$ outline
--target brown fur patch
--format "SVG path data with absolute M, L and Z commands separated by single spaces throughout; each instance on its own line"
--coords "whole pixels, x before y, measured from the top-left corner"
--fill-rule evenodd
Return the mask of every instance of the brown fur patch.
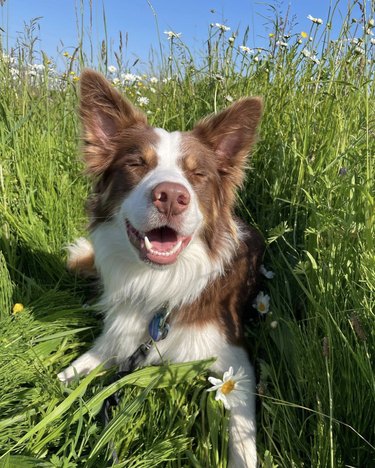
M 235 200 L 235 190 L 242 184 L 248 155 L 252 147 L 256 140 L 256 131 L 262 112 L 262 100 L 259 98 L 245 98 L 236 102 L 228 108 L 216 115 L 208 116 L 196 125 L 192 132 L 192 134 L 214 153 L 216 165 L 221 177 L 221 188 L 226 204 L 232 207 Z
M 80 116 L 82 121 L 84 146 L 83 151 L 86 164 L 87 173 L 96 175 L 101 174 L 109 167 L 116 152 L 116 135 L 125 129 L 134 126 L 142 126 L 145 128 L 147 124 L 147 118 L 141 111 L 136 108 L 116 90 L 110 84 L 102 75 L 91 70 L 85 70 L 81 75 L 81 81 Z
M 110 165 L 102 174 L 94 185 L 92 194 L 89 199 L 87 206 L 91 221 L 91 227 L 101 222 L 108 221 L 114 214 L 125 197 L 141 180 L 148 172 L 156 167 L 157 163 L 157 156 L 155 152 L 155 147 L 158 137 L 151 127 L 142 127 L 134 126 L 121 132 L 114 140 L 113 145 L 116 149 Z
M 247 309 L 251 307 L 250 301 L 258 291 L 259 285 L 259 270 L 264 251 L 264 241 L 258 231 L 245 225 L 241 221 L 241 228 L 246 234 L 245 240 L 239 243 L 239 247 L 233 260 L 226 268 L 225 275 L 219 277 L 205 289 L 201 296 L 192 304 L 183 307 L 176 312 L 172 319 L 172 327 L 175 320 L 179 325 L 203 326 L 213 322 L 219 325 L 229 342 L 238 345 L 242 344 L 243 336 L 242 322 Z

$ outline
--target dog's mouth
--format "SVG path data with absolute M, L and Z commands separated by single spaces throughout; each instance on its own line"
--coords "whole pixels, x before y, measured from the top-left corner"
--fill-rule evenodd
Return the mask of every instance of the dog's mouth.
M 134 228 L 130 222 L 126 220 L 126 228 L 128 237 L 133 246 L 138 250 L 141 259 L 159 265 L 168 265 L 175 262 L 180 254 L 187 246 L 191 240 L 191 236 L 183 236 L 179 234 L 173 229 L 168 226 L 159 227 L 143 233 Z

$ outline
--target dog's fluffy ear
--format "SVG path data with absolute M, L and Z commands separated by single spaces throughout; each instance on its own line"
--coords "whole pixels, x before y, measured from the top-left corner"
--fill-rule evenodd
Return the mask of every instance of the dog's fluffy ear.
M 242 182 L 247 158 L 252 146 L 256 140 L 256 130 L 262 114 L 263 105 L 262 99 L 258 97 L 253 98 L 246 98 L 239 100 L 223 111 L 218 114 L 207 117 L 198 123 L 193 130 L 193 135 L 198 138 L 215 153 L 216 163 L 222 178 L 227 180 L 238 187 Z
M 92 70 L 84 70 L 81 76 L 80 95 L 80 114 L 83 130 L 84 152 L 84 156 L 88 172 L 97 175 L 102 173 L 110 164 L 114 149 L 114 138 L 121 131 L 134 125 L 146 125 L 147 121 L 146 116 L 123 97 L 113 87 L 102 75 Z

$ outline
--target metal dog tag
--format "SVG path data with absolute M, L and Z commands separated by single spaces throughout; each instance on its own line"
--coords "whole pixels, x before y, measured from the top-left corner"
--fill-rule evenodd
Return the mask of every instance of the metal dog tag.
M 156 342 L 157 342 L 164 339 L 167 335 L 169 330 L 169 325 L 165 320 L 165 315 L 160 313 L 157 313 L 153 318 L 149 324 L 149 334 L 152 339 Z

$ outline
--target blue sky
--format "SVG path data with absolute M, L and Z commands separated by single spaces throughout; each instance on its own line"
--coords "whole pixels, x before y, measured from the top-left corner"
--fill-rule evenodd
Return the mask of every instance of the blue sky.
M 172 30 L 182 34 L 181 39 L 194 50 L 201 50 L 210 23 L 224 23 L 233 30 L 239 29 L 241 35 L 249 25 L 250 31 L 247 43 L 249 47 L 262 46 L 270 30 L 269 23 L 265 17 L 272 17 L 270 9 L 264 2 L 253 0 L 149 0 L 156 14 L 163 43 L 167 41 L 163 31 Z M 3 47 L 6 49 L 13 45 L 18 32 L 24 30 L 24 24 L 37 17 L 41 17 L 39 22 L 37 49 L 45 51 L 50 56 L 57 57 L 58 50 L 71 52 L 78 42 L 77 27 L 77 16 L 81 17 L 80 11 L 83 3 L 84 33 L 88 37 L 90 26 L 90 0 L 6 0 L 0 11 L 0 25 L 2 29 Z M 100 43 L 105 36 L 103 16 L 103 6 L 105 11 L 108 38 L 112 40 L 115 51 L 118 45 L 119 31 L 128 36 L 127 61 L 131 64 L 137 57 L 146 62 L 151 47 L 158 48 L 158 39 L 155 18 L 147 0 L 92 0 L 92 41 L 95 55 L 100 49 Z M 277 3 L 284 12 L 290 4 L 290 16 L 295 18 L 295 32 L 308 31 L 312 23 L 306 18 L 308 14 L 326 20 L 330 4 L 337 1 L 317 0 L 310 2 L 303 0 L 292 0 L 285 2 L 278 0 Z M 346 14 L 348 0 L 340 0 L 332 35 L 340 29 L 340 14 Z M 353 15 L 359 18 L 359 8 Z

